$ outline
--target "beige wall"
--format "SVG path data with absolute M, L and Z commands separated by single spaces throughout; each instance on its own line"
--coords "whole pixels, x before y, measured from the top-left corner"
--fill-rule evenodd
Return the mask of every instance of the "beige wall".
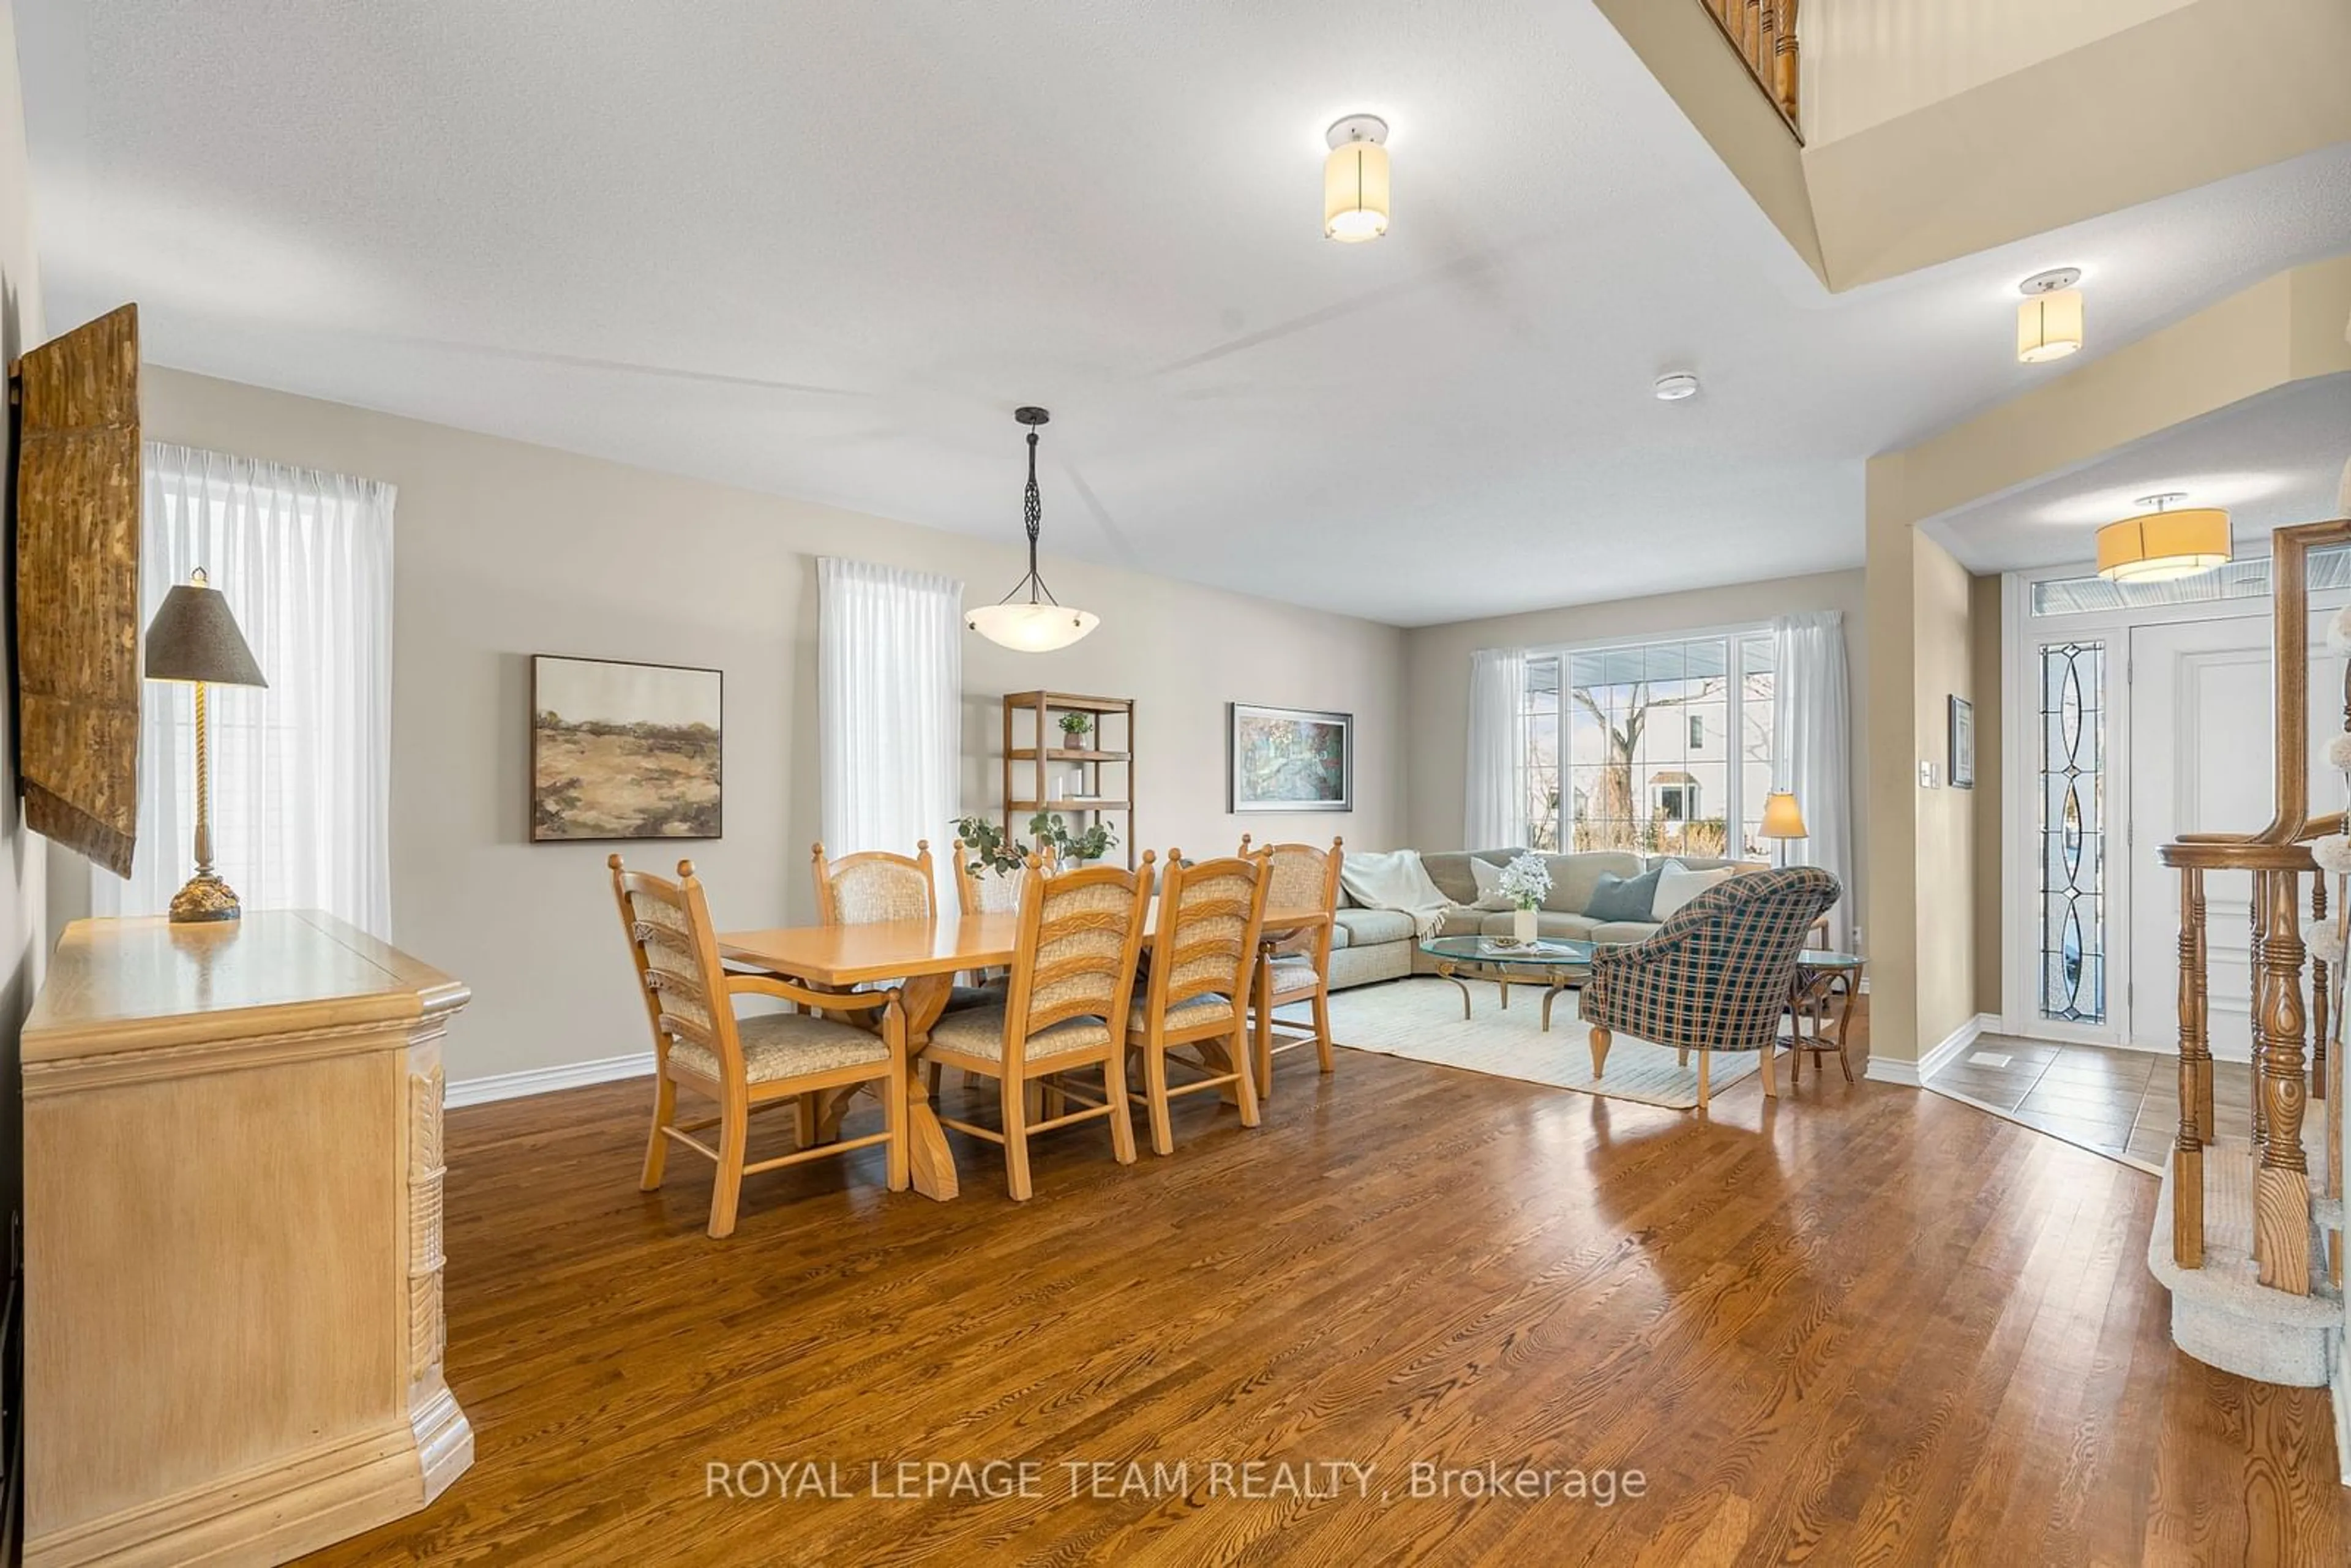
M 5 820 L 0 821 L 0 1173 L 7 1212 L 15 1213 L 22 1199 L 20 1103 L 17 1085 L 19 1031 L 45 963 L 48 945 L 43 932 L 45 842 L 24 830 L 14 778 L 0 778 L 0 800 L 5 800 Z M 45 340 L 30 207 L 20 89 L 10 0 L 0 0 L 0 360 L 8 362 Z M 12 646 L 0 644 L 0 685 L 13 680 Z M 14 472 L 7 460 L 8 423 L 0 420 L 0 473 Z M 0 734 L 0 770 L 5 770 L 14 747 Z
M 1914 758 L 1932 760 L 1938 783 L 1915 789 L 1917 896 L 1917 1043 L 1923 1054 L 1960 1028 L 1975 1012 L 1975 795 L 1952 787 L 1948 777 L 1949 696 L 1974 700 L 1971 578 L 1940 545 L 1921 535 L 1914 551 Z
M 2193 0 L 1806 0 L 1798 16 L 1802 66 L 1802 120 L 1810 144 L 1819 145 L 1853 134 L 2196 2 Z
M 1975 722 L 1977 785 L 1973 800 L 1974 1011 L 1997 1018 L 2002 1013 L 2002 807 L 2005 779 L 2002 663 L 2003 635 L 2002 580 L 1996 574 L 1973 578 L 1970 587 L 1971 684 Z
M 1855 865 L 1866 868 L 1867 828 L 1863 795 L 1866 731 L 1862 724 L 1865 655 L 1863 572 L 1851 570 L 1583 605 L 1416 629 L 1408 634 L 1405 661 L 1410 845 L 1426 850 L 1464 847 L 1468 673 L 1471 654 L 1479 648 L 1549 646 L 1627 637 L 1668 634 L 1764 622 L 1782 612 L 1843 611 L 1854 701 Z M 1855 920 L 1863 920 L 1862 887 L 1855 886 Z
M 706 877 L 721 923 L 747 926 L 813 917 L 806 857 L 820 827 L 816 738 L 814 558 L 830 552 L 956 576 L 982 601 L 1018 577 L 1017 464 L 1007 468 L 1003 541 L 949 534 L 167 370 L 148 376 L 145 417 L 151 437 L 388 480 L 398 485 L 392 848 L 396 940 L 472 983 L 476 1000 L 452 1035 L 454 1080 L 648 1050 L 605 880 L 606 845 L 534 846 L 526 841 L 528 655 L 549 652 L 721 667 L 726 674 L 726 837 L 715 842 L 641 846 L 630 858 L 653 866 L 690 853 Z M 1073 650 L 1023 656 L 967 639 L 967 805 L 997 800 L 998 695 L 1037 686 L 1134 696 L 1139 702 L 1138 841 L 1146 848 L 1223 851 L 1243 832 L 1395 843 L 1404 831 L 1400 708 L 1404 632 L 1387 627 L 1065 559 L 1046 564 L 1058 592 L 1102 614 L 1102 627 Z M 1355 812 L 1236 818 L 1225 812 L 1225 703 L 1233 700 L 1350 711 L 1356 716 Z

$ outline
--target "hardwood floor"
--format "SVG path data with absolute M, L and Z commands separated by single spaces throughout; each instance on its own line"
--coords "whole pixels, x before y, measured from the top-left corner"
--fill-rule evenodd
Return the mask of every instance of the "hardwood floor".
M 635 1192 L 648 1091 L 634 1082 L 449 1113 L 449 1378 L 477 1429 L 478 1461 L 431 1510 L 316 1556 L 313 1563 L 2343 1563 L 2351 1537 L 2323 1391 L 2272 1389 L 2209 1371 L 2169 1346 L 2166 1298 L 2143 1264 L 2157 1183 L 2141 1173 L 1939 1095 L 1815 1074 L 1771 1109 L 1751 1078 L 1718 1100 L 1712 1120 L 1343 1051 L 1334 1079 L 1287 1061 L 1259 1132 L 1198 1102 L 1178 1107 L 1176 1155 L 1118 1168 L 1098 1125 L 1039 1139 L 1033 1202 L 1008 1203 L 996 1152 L 957 1136 L 966 1195 L 951 1206 L 883 1192 L 873 1154 L 750 1179 L 732 1239 L 705 1238 L 709 1173 L 680 1166 L 659 1195 Z M 1415 1466 L 1622 1473 L 1615 1500 L 1412 1495 Z M 868 1465 L 931 1462 L 1034 1461 L 1037 1496 L 873 1498 Z M 765 1461 L 851 1495 L 712 1497 L 706 1467 Z M 1365 1466 L 1309 1472 L 1315 1496 L 1281 1489 L 1278 1463 Z

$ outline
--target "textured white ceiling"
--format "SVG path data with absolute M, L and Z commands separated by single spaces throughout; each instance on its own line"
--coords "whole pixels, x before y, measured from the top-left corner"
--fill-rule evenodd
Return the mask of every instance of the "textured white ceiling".
M 607 0 L 326 5 L 300 0 L 16 0 L 48 318 L 59 326 L 136 298 L 151 358 L 165 363 L 951 528 L 1018 538 L 1019 402 L 1045 403 L 1046 549 L 1410 624 L 1857 564 L 1862 555 L 1861 465 L 2030 384 L 2011 355 L 2015 280 L 2052 264 L 2085 267 L 2093 352 L 2126 340 L 2286 265 L 2351 248 L 2351 148 L 2340 148 L 2049 237 L 1834 298 L 1818 287 L 1601 16 L 1583 0 L 1470 5 L 1424 0 L 695 5 Z M 1358 109 L 1393 121 L 1395 231 L 1364 247 L 1319 238 L 1321 128 Z M 1649 382 L 1685 366 L 1706 379 L 1699 399 L 1659 405 Z
M 2262 545 L 2275 528 L 2338 517 L 2337 490 L 2346 462 L 2351 462 L 2351 372 L 2296 382 L 2150 436 L 2080 468 L 1946 514 L 1928 527 L 1970 570 L 1980 572 L 2086 562 L 2094 559 L 2096 527 L 2146 510 L 2137 501 L 2151 495 L 2182 493 L 2182 506 L 2216 506 L 2228 509 L 2240 548 Z

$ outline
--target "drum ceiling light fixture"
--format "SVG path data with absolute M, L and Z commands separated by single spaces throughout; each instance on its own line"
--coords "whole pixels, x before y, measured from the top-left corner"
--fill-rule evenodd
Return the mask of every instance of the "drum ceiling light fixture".
M 2018 308 L 2017 356 L 2022 364 L 2043 363 L 2073 354 L 2082 349 L 2084 339 L 2084 308 L 2082 294 L 2074 287 L 2083 276 L 2079 268 L 2064 267 L 2036 275 L 2019 285 L 2025 298 Z
M 2186 497 L 2182 493 L 2168 493 L 2141 497 L 2136 503 L 2150 511 L 2101 527 L 2096 535 L 2097 575 L 2111 581 L 2147 583 L 2175 580 L 2218 568 L 2233 559 L 2230 515 L 2220 508 L 2191 508 L 2175 512 L 2165 509 Z
M 1325 133 L 1330 150 L 1325 165 L 1324 231 L 1326 237 L 1343 243 L 1360 243 L 1376 239 L 1388 231 L 1390 210 L 1389 157 L 1385 144 L 1389 128 L 1384 120 L 1376 115 L 1356 114 L 1336 120 Z

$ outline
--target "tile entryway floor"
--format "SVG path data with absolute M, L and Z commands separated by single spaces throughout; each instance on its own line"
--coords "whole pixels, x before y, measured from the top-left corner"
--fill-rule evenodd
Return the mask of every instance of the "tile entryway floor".
M 2151 1171 L 2159 1171 L 2179 1126 L 2178 1059 L 2167 1055 L 2085 1045 L 2049 1043 L 1988 1034 L 1928 1081 L 1928 1088 L 1998 1113 L 2026 1126 Z M 2215 1120 L 2224 1128 L 2241 1131 L 2250 1124 L 2251 1068 L 2242 1062 L 2214 1062 Z

